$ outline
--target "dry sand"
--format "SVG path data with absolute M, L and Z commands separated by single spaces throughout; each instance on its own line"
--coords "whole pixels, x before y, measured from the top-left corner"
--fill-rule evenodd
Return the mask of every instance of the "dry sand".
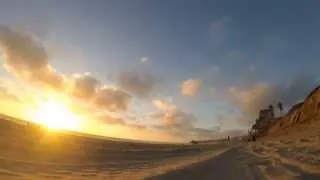
M 226 144 L 203 144 L 199 145 L 179 144 L 156 144 L 105 140 L 63 133 L 50 132 L 35 127 L 25 126 L 4 120 L 0 120 L 0 180 L 21 179 L 76 179 L 142 179 L 162 174 L 174 170 L 182 168 L 190 164 L 210 158 L 214 156 L 227 148 Z
M 208 144 L 189 145 L 153 144 L 104 140 L 61 133 L 49 133 L 38 128 L 26 127 L 8 121 L 0 120 L 0 180 L 15 179 L 29 179 L 33 180 L 48 179 L 125 179 L 132 180 L 136 179 L 185 180 L 191 179 L 198 180 L 259 179 L 320 179 L 320 136 L 319 132 L 320 122 L 312 126 L 314 130 L 307 133 L 301 133 L 296 136 L 286 136 L 266 138 L 254 143 L 234 142 L 230 145 L 220 142 Z
M 244 143 L 240 146 L 236 146 L 216 157 L 197 163 L 185 168 L 167 173 L 160 176 L 156 176 L 151 179 L 158 180 L 194 180 L 198 179 L 205 180 L 240 180 L 252 180 L 266 179 L 275 180 L 294 180 L 298 179 L 309 180 L 320 180 L 320 120 L 307 124 L 296 126 L 295 128 L 285 131 L 282 135 L 260 139 L 256 142 L 252 143 Z

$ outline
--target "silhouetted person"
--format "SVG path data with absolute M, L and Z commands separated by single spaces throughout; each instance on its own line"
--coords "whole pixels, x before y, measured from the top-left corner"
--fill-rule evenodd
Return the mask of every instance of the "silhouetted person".
M 274 118 L 274 106 L 273 105 L 269 105 L 268 109 L 270 110 L 272 118 Z
M 256 139 L 256 135 L 254 133 L 252 136 L 252 141 L 254 142 Z
M 230 144 L 230 136 L 228 136 L 227 139 L 227 144 Z
M 278 106 L 280 113 L 281 116 L 282 114 L 283 108 L 283 104 L 280 102 L 278 102 L 277 106 Z
M 194 144 L 198 144 L 198 142 L 194 140 L 193 140 L 189 143 Z

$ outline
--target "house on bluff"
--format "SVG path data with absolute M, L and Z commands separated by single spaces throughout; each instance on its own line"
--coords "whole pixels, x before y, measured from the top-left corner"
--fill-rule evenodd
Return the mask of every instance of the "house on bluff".
M 260 136 L 264 134 L 270 125 L 274 122 L 275 122 L 276 118 L 275 119 L 274 109 L 272 105 L 270 105 L 268 109 L 264 109 L 260 110 L 258 119 L 256 119 L 255 123 L 252 127 L 252 129 L 254 133 L 256 136 Z

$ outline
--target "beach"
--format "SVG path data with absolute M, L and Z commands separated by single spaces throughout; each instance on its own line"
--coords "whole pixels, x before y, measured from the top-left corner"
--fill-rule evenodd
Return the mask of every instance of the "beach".
M 243 179 L 247 180 L 266 179 L 294 180 L 298 179 L 309 180 L 316 180 L 320 179 L 320 132 L 319 134 L 320 121 L 314 121 L 316 122 L 299 125 L 286 131 L 284 130 L 282 135 L 266 137 L 262 138 L 255 142 L 245 143 L 231 148 L 221 154 L 206 161 L 194 164 L 188 167 L 153 178 L 159 180 L 183 180 L 202 179 L 206 180 L 213 179 L 217 179 L 221 180 L 228 179 Z
M 80 136 L 68 133 L 47 131 L 38 127 L 31 127 L 5 120 L 0 120 L 0 179 L 143 179 L 167 173 L 173 170 L 180 169 L 194 163 L 209 159 L 224 151 L 228 148 L 226 144 L 222 143 L 216 143 L 193 145 L 187 143 L 183 144 L 150 143 L 140 142 L 132 142 L 117 140 L 100 139 L 92 137 Z
M 224 141 L 213 141 L 209 143 L 191 144 L 176 144 L 132 142 L 117 140 L 100 139 L 61 132 L 49 132 L 37 127 L 29 127 L 5 120 L 1 120 L 0 157 L 0 179 L 108 179 L 147 179 L 151 180 L 192 179 L 272 179 L 320 179 L 320 141 L 318 132 L 315 128 L 307 133 L 296 133 L 296 136 L 283 136 L 264 138 L 256 142 L 247 142 L 233 139 L 229 145 Z M 309 127 L 319 127 L 319 121 Z

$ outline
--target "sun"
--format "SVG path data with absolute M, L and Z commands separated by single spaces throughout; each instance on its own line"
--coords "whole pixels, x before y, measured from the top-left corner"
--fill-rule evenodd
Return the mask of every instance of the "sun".
M 35 115 L 36 120 L 40 123 L 46 126 L 50 129 L 67 130 L 74 130 L 76 131 L 80 129 L 80 122 L 79 117 L 76 116 L 65 103 L 54 100 L 48 100 L 40 104 L 39 108 L 36 113 Z

